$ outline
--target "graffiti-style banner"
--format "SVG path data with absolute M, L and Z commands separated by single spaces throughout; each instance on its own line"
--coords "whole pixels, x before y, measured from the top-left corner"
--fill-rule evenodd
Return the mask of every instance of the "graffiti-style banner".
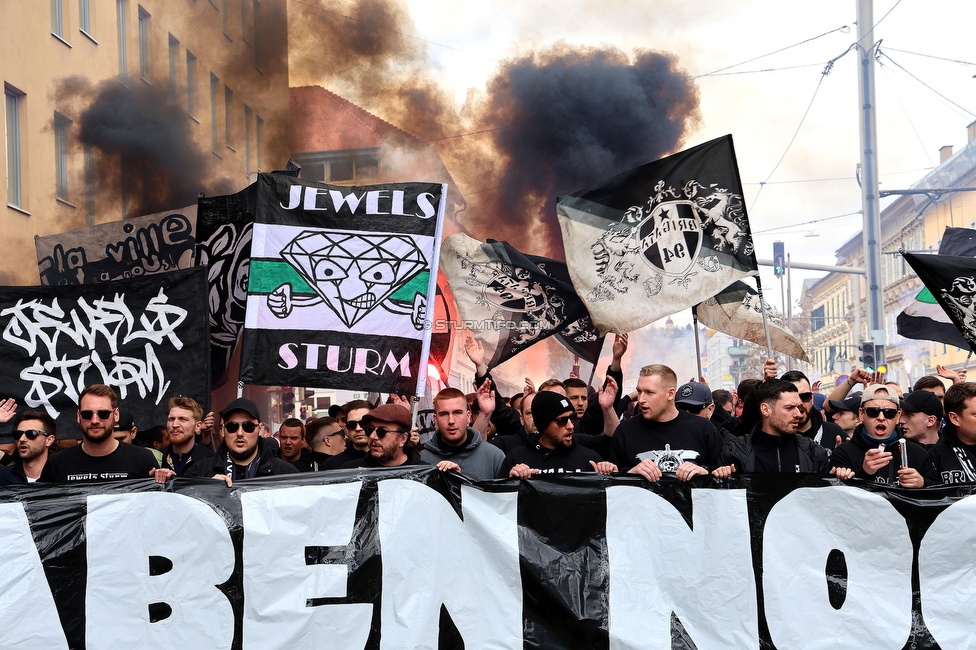
M 80 438 L 76 415 L 79 394 L 88 384 L 103 383 L 112 386 L 140 429 L 166 423 L 168 399 L 175 395 L 191 396 L 204 405 L 209 403 L 210 381 L 207 312 L 207 269 L 196 267 L 184 270 L 109 283 L 47 287 L 0 287 L 0 395 L 11 396 L 27 408 L 44 410 L 57 421 L 59 438 Z
M 119 280 L 189 268 L 195 265 L 195 234 L 197 205 L 182 208 L 35 238 L 35 245 L 41 284 L 48 286 L 86 284 Z
M 0 572 L 0 647 L 14 647 L 27 638 L 35 648 L 256 648 L 425 649 L 838 648 L 968 648 L 976 628 L 971 612 L 976 518 L 972 487 L 905 490 L 812 477 L 741 477 L 728 482 L 699 478 L 691 485 L 668 478 L 653 486 L 638 478 L 581 475 L 476 483 L 429 468 L 329 472 L 243 481 L 230 489 L 213 479 L 178 480 L 163 487 L 146 480 L 95 485 L 22 486 L 0 491 L 0 543 L 5 550 L 4 572 Z

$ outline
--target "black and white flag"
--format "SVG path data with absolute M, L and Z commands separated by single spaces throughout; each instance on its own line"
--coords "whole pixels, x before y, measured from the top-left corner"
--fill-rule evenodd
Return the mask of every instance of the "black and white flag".
M 959 332 L 970 349 L 976 351 L 976 258 L 945 255 L 924 255 L 902 252 L 904 257 Z
M 144 428 L 166 423 L 168 398 L 178 395 L 190 396 L 206 406 L 210 396 L 209 335 L 206 309 L 206 269 L 196 267 L 167 273 L 107 283 L 53 287 L 2 287 L 0 297 L 0 394 L 12 396 L 29 408 L 43 410 L 57 421 L 59 438 L 80 438 L 76 420 L 78 396 L 87 384 L 104 383 L 116 389 L 122 407 L 131 412 L 137 426 Z
M 462 233 L 456 233 L 445 239 L 441 252 L 441 269 L 447 277 L 464 324 L 484 346 L 487 366 L 494 367 L 543 339 L 561 333 L 578 344 L 591 344 L 599 338 L 589 324 L 587 311 L 566 278 L 561 277 L 560 263 L 544 258 L 524 255 L 506 242 L 489 241 L 482 243 Z
M 324 185 L 275 174 L 260 174 L 257 183 L 257 209 L 253 229 L 245 327 L 242 342 L 241 380 L 247 383 L 266 385 L 301 385 L 420 395 L 425 386 L 433 311 L 427 309 L 427 296 L 434 295 L 446 185 L 431 183 L 406 183 L 356 187 Z
M 586 305 L 596 327 L 605 332 L 627 333 L 710 298 L 735 281 L 758 272 L 731 136 L 725 136 L 610 178 L 597 186 L 558 199 L 557 212 L 562 232 L 567 263 L 577 293 Z

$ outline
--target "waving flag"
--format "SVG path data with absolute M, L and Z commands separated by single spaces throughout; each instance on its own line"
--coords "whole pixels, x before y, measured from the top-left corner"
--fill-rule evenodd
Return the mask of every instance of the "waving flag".
M 963 348 L 976 351 L 976 258 L 945 255 L 922 255 L 903 252 L 903 256 L 947 315 L 965 342 Z

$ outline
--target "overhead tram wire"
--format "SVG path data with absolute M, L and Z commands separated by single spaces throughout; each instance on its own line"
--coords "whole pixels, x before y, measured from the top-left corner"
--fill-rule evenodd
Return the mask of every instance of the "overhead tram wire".
M 766 234 L 771 233 L 789 228 L 793 228 L 802 226 L 815 224 L 823 222 L 852 216 L 861 214 L 860 210 L 856 211 L 808 221 L 795 223 L 762 230 L 752 231 L 752 235 Z
M 897 62 L 892 59 L 886 52 L 881 49 L 879 44 L 876 55 L 878 58 L 879 64 L 881 64 L 880 57 L 884 57 L 900 70 L 934 94 L 955 107 L 972 117 L 976 117 L 976 113 L 967 109 L 949 98 L 909 71 Z
M 714 76 L 737 67 L 759 60 L 819 39 L 839 31 L 842 33 L 848 33 L 851 28 L 847 25 L 842 26 L 828 31 L 813 37 L 805 39 L 793 44 L 759 56 L 706 73 L 698 75 L 692 75 L 691 78 L 696 79 L 710 76 Z
M 907 50 L 891 47 L 886 47 L 887 50 L 927 58 L 968 66 L 976 66 L 976 62 L 967 61 L 932 55 Z
M 847 49 L 839 55 L 828 61 L 822 72 L 810 101 L 791 139 L 782 155 L 764 181 L 760 183 L 760 187 L 753 200 L 752 204 L 749 208 L 749 212 L 753 210 L 763 189 L 785 158 L 795 141 L 813 105 L 824 79 L 829 75 L 837 61 L 856 48 L 856 43 L 852 43 Z

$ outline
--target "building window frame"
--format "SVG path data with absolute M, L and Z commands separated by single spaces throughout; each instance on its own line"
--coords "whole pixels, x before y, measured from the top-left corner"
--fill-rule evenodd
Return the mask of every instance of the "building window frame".
M 94 41 L 91 16 L 91 0 L 79 0 L 79 30 Z
M 225 85 L 224 99 L 225 139 L 225 144 L 228 149 L 234 152 L 237 152 L 233 145 L 234 141 L 233 134 L 233 116 L 232 109 L 234 98 L 234 91 Z
M 5 84 L 4 89 L 5 104 L 4 108 L 5 120 L 5 143 L 7 194 L 7 206 L 22 210 L 25 205 L 23 187 L 24 183 L 22 127 L 21 118 L 23 99 L 25 94 L 10 86 Z
M 210 75 L 210 107 L 212 151 L 215 155 L 220 156 L 218 149 L 218 90 L 220 86 L 219 78 L 211 72 Z
M 255 114 L 255 141 L 256 163 L 256 170 L 260 173 L 262 169 L 262 142 L 264 130 L 264 120 L 259 115 Z
M 69 130 L 73 121 L 55 111 L 53 121 L 55 140 L 55 195 L 57 199 L 65 202 L 69 201 L 68 172 L 68 146 Z
M 170 90 L 174 102 L 177 95 L 177 64 L 179 52 L 179 41 L 170 33 L 168 36 L 168 52 L 169 62 L 170 84 Z
M 144 81 L 149 82 L 149 39 L 150 21 L 151 15 L 140 5 L 138 8 L 138 30 L 139 42 L 140 64 L 140 78 Z
M 190 118 L 196 120 L 194 115 L 195 83 L 195 79 L 197 59 L 188 48 L 186 51 L 187 77 L 187 110 Z
M 119 51 L 119 78 L 122 83 L 127 82 L 127 57 L 126 28 L 126 8 L 125 6 L 126 0 L 117 0 L 116 6 L 117 8 L 117 18 L 118 26 L 117 27 Z
M 85 198 L 86 224 L 93 227 L 95 220 L 95 193 L 94 150 L 93 145 L 85 144 L 83 151 L 83 169 L 85 188 Z
M 246 175 L 250 180 L 251 168 L 251 121 L 253 110 L 245 103 L 244 108 L 245 136 L 245 169 Z

